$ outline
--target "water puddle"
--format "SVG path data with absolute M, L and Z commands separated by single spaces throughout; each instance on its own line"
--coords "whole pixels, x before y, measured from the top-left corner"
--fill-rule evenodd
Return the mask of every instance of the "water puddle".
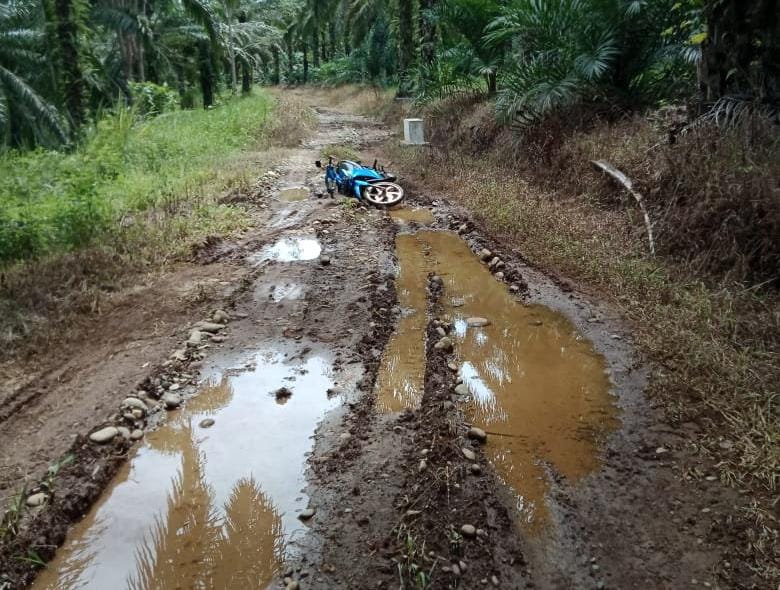
M 434 221 L 433 213 L 429 209 L 423 208 L 418 208 L 403 206 L 392 209 L 389 212 L 390 217 L 398 221 L 405 222 L 416 222 L 422 224 L 428 224 Z
M 258 352 L 249 370 L 215 377 L 159 430 L 149 433 L 143 444 L 121 470 L 98 503 L 83 520 L 72 528 L 64 545 L 32 586 L 33 590 L 201 588 L 265 589 L 278 575 L 284 555 L 294 552 L 301 542 L 306 527 L 296 515 L 308 505 L 308 499 L 301 491 L 305 484 L 306 457 L 313 447 L 312 433 L 326 412 L 341 403 L 338 398 L 329 399 L 326 390 L 333 385 L 329 362 L 318 356 L 287 362 L 280 352 Z M 273 395 L 283 385 L 292 395 Z
M 384 353 L 377 378 L 376 386 L 378 407 L 384 412 L 394 412 L 418 406 L 423 392 L 425 365 L 425 339 L 427 299 L 426 291 L 428 264 L 424 245 L 415 234 L 398 234 L 395 241 L 396 253 L 399 263 L 399 273 L 396 279 L 396 290 L 402 314 L 395 332 L 389 341 Z
M 279 190 L 279 198 L 281 201 L 288 202 L 302 201 L 308 198 L 310 194 L 310 190 L 307 187 L 300 186 L 296 187 L 292 187 Z
M 280 262 L 303 261 L 315 259 L 319 257 L 321 253 L 321 246 L 315 238 L 297 237 L 287 237 L 279 240 L 273 244 L 264 248 L 258 253 L 252 257 L 255 263 L 259 263 L 271 260 Z
M 415 242 L 413 248 L 399 242 L 397 253 L 401 267 L 414 268 L 413 283 L 402 288 L 416 290 L 419 295 L 406 295 L 412 299 L 425 298 L 426 273 L 433 270 L 444 279 L 443 303 L 447 320 L 453 323 L 460 374 L 472 395 L 465 406 L 467 420 L 489 432 L 486 453 L 500 476 L 516 493 L 519 519 L 529 531 L 538 530 L 548 517 L 544 497 L 548 489 L 545 462 L 572 483 L 598 468 L 600 444 L 618 425 L 617 411 L 613 403 L 604 359 L 564 316 L 543 306 L 525 306 L 515 301 L 503 284 L 497 281 L 457 235 L 444 232 L 423 231 L 411 236 L 398 236 Z M 419 355 L 418 348 L 409 343 L 399 348 L 401 358 L 385 359 L 396 383 L 418 378 L 417 363 L 406 355 Z M 490 323 L 483 327 L 471 327 L 466 319 L 474 317 L 486 318 Z
M 301 284 L 293 283 L 285 283 L 287 284 L 275 286 L 272 291 L 270 296 L 274 302 L 278 303 L 284 300 L 298 300 L 303 298 L 305 294 L 304 288 Z

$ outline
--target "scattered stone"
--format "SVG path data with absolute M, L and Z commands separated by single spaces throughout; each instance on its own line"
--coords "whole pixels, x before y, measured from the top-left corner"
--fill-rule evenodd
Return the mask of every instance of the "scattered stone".
M 230 317 L 228 313 L 220 309 L 215 311 L 212 317 L 213 322 L 218 323 L 228 323 Z
M 418 471 L 421 472 L 426 470 L 427 468 L 427 463 L 425 459 L 421 459 L 419 464 L 418 467 Z
M 479 258 L 483 261 L 488 262 L 486 261 L 490 260 L 493 255 L 491 251 L 487 248 L 483 248 L 478 254 Z
M 442 350 L 446 352 L 449 352 L 453 350 L 454 346 L 453 342 L 449 337 L 445 336 L 440 339 L 433 347 L 438 350 Z
M 39 492 L 30 495 L 26 501 L 26 505 L 30 507 L 35 507 L 43 505 L 49 497 L 43 492 Z
M 300 585 L 298 581 L 293 580 L 286 584 L 285 590 L 298 590 L 300 589 Z
M 494 274 L 494 275 L 497 280 L 503 280 L 505 275 L 504 274 L 502 271 L 499 271 Z
M 169 390 L 170 391 L 178 391 L 181 387 L 182 386 L 178 383 L 174 383 L 170 385 Z
M 450 568 L 452 573 L 456 576 L 460 576 L 461 572 L 460 568 L 458 564 L 452 564 Z
M 212 334 L 214 334 L 224 329 L 225 325 L 220 323 L 216 323 L 208 321 L 201 321 L 196 324 L 195 327 L 202 332 L 206 332 Z
M 99 444 L 106 443 L 110 441 L 120 433 L 117 428 L 113 426 L 107 426 L 89 435 L 91 441 Z
M 468 538 L 472 538 L 476 536 L 476 529 L 473 525 L 469 524 L 464 524 L 461 528 L 461 532 L 464 537 Z
M 330 265 L 331 261 L 331 260 L 330 256 L 324 255 L 320 257 L 320 263 L 324 266 Z
M 131 432 L 130 429 L 124 426 L 121 426 L 117 427 L 118 434 L 120 435 L 127 440 L 129 440 L 131 436 Z
M 220 343 L 225 342 L 227 338 L 223 335 L 216 335 L 211 338 L 211 342 L 214 343 Z
M 452 371 L 457 371 L 458 369 L 457 363 L 451 362 L 446 366 Z
M 144 435 L 144 431 L 140 429 L 135 429 L 131 432 L 130 436 L 130 440 L 140 440 Z
M 305 521 L 310 519 L 315 515 L 316 511 L 314 508 L 306 508 L 308 509 L 304 509 L 300 514 L 299 512 L 298 518 Z
M 475 461 L 476 459 L 476 454 L 470 449 L 465 447 L 461 449 L 464 456 L 467 460 L 471 461 Z
M 492 575 L 491 578 L 491 584 L 492 582 L 493 586 L 498 587 L 499 585 L 499 581 L 497 577 L 498 576 Z
M 166 409 L 174 409 L 180 406 L 182 402 L 181 396 L 175 393 L 167 392 L 161 397 L 161 400 L 164 405 Z
M 145 402 L 140 399 L 133 397 L 128 397 L 123 401 L 122 405 L 128 408 L 132 409 L 136 409 L 144 412 L 148 412 L 148 407 Z
M 520 289 L 518 285 L 514 284 L 511 284 L 509 288 L 510 292 L 515 293 L 519 292 Z
M 195 329 L 190 332 L 189 338 L 186 343 L 188 347 L 196 347 L 200 346 L 203 340 L 203 334 L 199 329 Z
M 467 436 L 472 439 L 476 440 L 482 443 L 486 441 L 487 437 L 487 433 L 483 430 L 477 427 L 472 426 L 469 430 Z
M 492 268 L 496 266 L 501 262 L 500 258 L 496 256 L 497 257 L 493 257 L 488 264 L 489 268 Z
M 481 475 L 482 471 L 482 467 L 478 464 L 477 463 L 473 463 L 470 467 L 470 472 L 474 475 Z
M 339 438 L 342 443 L 344 443 L 348 441 L 352 438 L 351 434 L 347 432 L 340 434 Z
M 133 409 L 131 413 L 131 415 L 134 421 L 143 419 L 144 415 L 143 411 L 139 409 Z
M 471 317 L 467 318 L 466 322 L 469 327 L 484 327 L 490 325 L 490 321 L 488 319 L 480 317 Z
M 273 392 L 273 394 L 277 401 L 286 401 L 291 397 L 293 392 L 287 387 L 282 387 Z
M 666 448 L 662 446 L 657 448 L 656 447 L 655 453 L 658 455 L 665 454 L 669 452 L 670 451 Z
M 446 336 L 446 330 L 442 327 L 440 326 L 436 328 L 436 332 L 442 337 Z
M 211 418 L 205 418 L 199 422 L 199 427 L 204 429 L 209 428 L 215 424 L 215 420 Z
M 461 383 L 454 388 L 454 391 L 457 395 L 461 396 L 465 396 L 469 395 L 469 390 L 467 386 L 465 384 Z
M 169 358 L 175 360 L 183 362 L 187 360 L 186 348 L 181 348 L 183 349 L 178 349 L 171 354 Z

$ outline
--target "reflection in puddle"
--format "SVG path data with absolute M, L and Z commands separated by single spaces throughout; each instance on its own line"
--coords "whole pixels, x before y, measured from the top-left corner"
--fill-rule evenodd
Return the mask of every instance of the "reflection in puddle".
M 412 221 L 422 224 L 432 223 L 434 221 L 434 217 L 431 211 L 425 208 L 416 208 L 405 206 L 401 206 L 388 211 L 391 218 L 404 222 Z
M 277 576 L 285 552 L 291 552 L 305 528 L 295 514 L 309 502 L 303 493 L 306 455 L 312 448 L 311 436 L 325 412 L 339 404 L 339 399 L 328 399 L 326 392 L 332 385 L 330 366 L 321 356 L 288 364 L 278 352 L 259 353 L 253 371 L 220 378 L 207 386 L 159 430 L 149 433 L 144 443 L 121 470 L 94 509 L 71 530 L 63 547 L 34 583 L 34 590 L 119 589 L 143 590 L 177 588 L 263 589 Z M 273 393 L 282 383 L 293 392 L 284 405 L 277 404 Z M 208 416 L 216 422 L 207 430 L 196 425 Z
M 261 262 L 271 260 L 282 262 L 311 260 L 319 257 L 321 251 L 321 247 L 319 243 L 315 238 L 295 237 L 284 238 L 265 248 L 256 256 L 257 262 Z
M 377 399 L 378 407 L 384 412 L 394 412 L 418 406 L 423 392 L 425 365 L 425 338 L 427 299 L 426 289 L 427 277 L 427 263 L 422 244 L 415 235 L 401 234 L 396 237 L 396 253 L 399 263 L 399 273 L 396 279 L 396 287 L 399 303 L 403 311 L 397 327 L 384 352 L 376 383 Z
M 290 202 L 305 200 L 309 197 L 310 193 L 309 189 L 306 187 L 292 187 L 280 190 L 279 197 L 281 201 Z
M 605 372 L 605 362 L 564 316 L 542 306 L 522 306 L 510 296 L 505 286 L 496 280 L 459 237 L 451 233 L 424 231 L 411 236 L 399 236 L 397 253 L 401 267 L 414 268 L 414 275 L 402 289 L 416 290 L 418 294 L 407 298 L 425 298 L 427 272 L 437 272 L 444 280 L 443 304 L 447 319 L 452 322 L 461 376 L 472 395 L 465 409 L 469 421 L 489 432 L 486 452 L 501 478 L 517 493 L 517 505 L 521 520 L 532 530 L 546 519 L 544 497 L 548 486 L 542 461 L 573 482 L 599 467 L 599 442 L 617 427 L 617 411 L 609 394 L 610 384 Z M 414 340 L 397 349 L 401 358 L 383 359 L 383 366 L 389 364 L 396 384 L 416 376 L 416 363 L 408 355 L 420 356 Z M 487 327 L 470 328 L 465 319 L 470 317 L 485 317 L 491 322 Z M 409 365 L 414 368 L 413 375 L 403 373 Z

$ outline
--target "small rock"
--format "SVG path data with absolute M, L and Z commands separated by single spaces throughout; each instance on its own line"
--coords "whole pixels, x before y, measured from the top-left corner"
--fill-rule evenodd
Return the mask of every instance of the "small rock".
M 469 430 L 467 436 L 472 439 L 476 440 L 482 443 L 486 441 L 487 437 L 487 433 L 483 430 L 477 427 L 472 426 Z
M 504 276 L 504 272 L 500 271 L 498 273 L 497 271 L 494 275 L 497 280 L 503 280 L 505 275 Z
M 452 573 L 456 576 L 460 576 L 461 572 L 460 568 L 458 564 L 452 564 L 450 568 Z
M 486 261 L 490 260 L 493 255 L 491 251 L 487 248 L 483 248 L 478 254 L 479 258 L 483 261 L 488 262 Z
M 425 471 L 427 467 L 427 463 L 425 459 L 421 459 L 421 460 L 418 466 L 418 471 L 420 472 Z
M 446 336 L 446 331 L 440 326 L 436 328 L 436 332 L 437 332 L 439 336 L 443 337 Z
M 293 580 L 286 584 L 285 590 L 298 590 L 300 589 L 300 585 L 298 581 Z
M 315 515 L 316 511 L 314 508 L 308 508 L 306 509 L 305 509 L 299 513 L 298 518 L 301 520 L 309 520 Z
M 200 346 L 203 340 L 203 334 L 199 329 L 195 329 L 190 332 L 189 338 L 186 343 L 188 347 L 195 347 Z
M 144 431 L 140 429 L 135 429 L 131 432 L 130 436 L 130 440 L 140 440 L 144 435 Z
M 452 371 L 457 371 L 458 369 L 458 368 L 457 364 L 451 362 L 446 366 Z
M 330 256 L 324 255 L 320 257 L 320 263 L 325 266 L 330 265 L 331 261 L 331 260 Z
M 208 321 L 201 321 L 196 324 L 195 327 L 202 332 L 206 332 L 212 334 L 214 334 L 224 329 L 225 328 L 224 324 L 216 323 Z
M 178 383 L 174 383 L 170 385 L 169 390 L 170 391 L 178 391 L 181 387 L 182 386 Z
M 509 288 L 510 292 L 515 293 L 519 292 L 520 289 L 518 285 L 514 284 L 511 284 Z
M 180 406 L 182 402 L 181 396 L 175 393 L 166 392 L 161 398 L 162 402 L 167 409 L 174 409 Z
M 468 229 L 468 228 L 467 224 L 464 223 L 459 226 L 458 231 L 460 233 L 465 233 Z
M 181 348 L 183 349 L 178 349 L 171 354 L 169 358 L 175 360 L 183 362 L 187 360 L 186 348 Z
M 470 467 L 470 472 L 474 475 L 480 475 L 482 472 L 482 468 L 479 464 L 475 463 L 473 463 Z
M 498 265 L 501 261 L 499 257 L 493 257 L 490 261 L 488 265 L 491 269 L 492 268 Z
M 133 409 L 131 413 L 133 420 L 141 420 L 144 416 L 144 411 L 143 411 L 139 409 Z
M 352 437 L 351 433 L 346 432 L 341 434 L 340 434 L 339 438 L 342 443 L 349 441 Z
M 48 497 L 44 492 L 39 492 L 30 495 L 26 501 L 27 506 L 31 507 L 35 507 L 40 506 L 45 503 Z
M 463 536 L 467 538 L 472 538 L 476 536 L 476 529 L 473 525 L 469 524 L 463 524 L 460 530 Z
M 211 418 L 205 418 L 199 422 L 199 427 L 202 428 L 209 428 L 215 424 L 215 420 Z
M 480 317 L 470 317 L 472 318 L 467 318 L 466 322 L 469 327 L 483 327 L 487 326 L 491 323 L 488 319 Z
M 464 456 L 467 460 L 471 461 L 475 461 L 476 459 L 476 454 L 470 449 L 465 447 L 461 449 Z
M 149 410 L 145 402 L 140 399 L 133 397 L 128 397 L 123 401 L 122 405 L 128 408 L 140 410 L 145 413 Z
M 493 586 L 498 587 L 499 585 L 499 581 L 497 577 L 498 576 L 492 575 L 491 578 L 491 582 Z
M 668 449 L 662 446 L 657 448 L 656 448 L 655 452 L 657 455 L 669 453 Z
M 117 426 L 118 434 L 120 435 L 127 440 L 129 440 L 131 436 L 131 432 L 130 429 L 124 426 L 119 426 L 118 428 Z
M 445 336 L 440 339 L 433 347 L 438 350 L 443 350 L 446 352 L 453 351 L 454 345 L 452 341 L 449 337 Z
M 230 317 L 228 313 L 220 309 L 215 311 L 212 317 L 213 322 L 218 323 L 228 323 Z
M 454 388 L 454 391 L 457 395 L 461 396 L 465 396 L 469 395 L 469 390 L 467 386 L 465 384 L 461 383 Z
M 117 428 L 113 426 L 107 426 L 89 435 L 90 441 L 101 444 L 105 443 L 110 441 L 120 433 Z

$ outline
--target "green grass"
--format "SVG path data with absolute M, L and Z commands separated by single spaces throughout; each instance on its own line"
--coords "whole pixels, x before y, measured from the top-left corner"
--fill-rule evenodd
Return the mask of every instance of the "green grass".
M 261 141 L 272 104 L 265 93 L 257 93 L 250 97 L 231 100 L 216 109 L 172 112 L 152 119 L 138 121 L 131 112 L 123 112 L 101 121 L 82 144 L 72 153 L 39 150 L 32 152 L 8 152 L 0 155 L 0 264 L 83 247 L 117 226 L 125 216 L 153 208 L 176 210 L 184 200 L 196 207 L 205 204 L 207 194 L 212 187 L 242 180 L 225 178 L 224 164 L 238 152 Z

